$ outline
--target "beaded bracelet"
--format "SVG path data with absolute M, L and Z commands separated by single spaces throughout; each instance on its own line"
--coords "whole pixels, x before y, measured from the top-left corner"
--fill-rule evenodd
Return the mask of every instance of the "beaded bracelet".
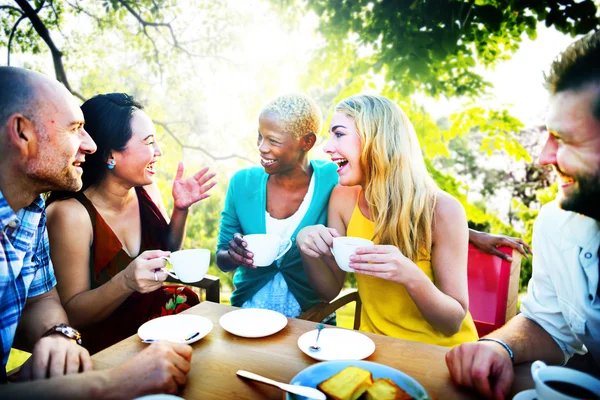
M 514 355 L 512 350 L 508 345 L 508 344 L 501 340 L 496 338 L 484 337 L 485 338 L 481 338 L 477 341 L 490 341 L 495 342 L 503 346 L 508 353 L 512 362 L 514 363 Z

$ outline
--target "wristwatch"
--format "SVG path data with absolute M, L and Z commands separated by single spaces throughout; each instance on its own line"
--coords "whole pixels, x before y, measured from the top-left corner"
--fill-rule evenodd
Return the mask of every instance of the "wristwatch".
M 44 333 L 41 337 L 45 337 L 57 333 L 59 333 L 67 337 L 67 338 L 75 340 L 77 344 L 82 345 L 82 341 L 80 332 L 68 325 L 64 324 L 57 324 Z

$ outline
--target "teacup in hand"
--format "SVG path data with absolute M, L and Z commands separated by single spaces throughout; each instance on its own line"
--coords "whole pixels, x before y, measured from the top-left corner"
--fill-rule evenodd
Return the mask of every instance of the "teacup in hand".
M 247 250 L 253 253 L 253 265 L 260 267 L 270 266 L 275 261 L 282 257 L 291 247 L 291 240 L 287 239 L 282 239 L 280 236 L 272 234 L 251 234 L 243 236 L 243 240 L 247 243 L 246 250 Z
M 555 366 L 547 366 L 543 361 L 535 361 L 531 366 L 531 371 L 535 384 L 535 390 L 537 395 L 540 400 L 567 400 L 590 399 L 596 399 L 600 398 L 600 381 L 592 376 L 582 372 L 568 368 Z
M 172 252 L 169 257 L 162 257 L 173 267 L 174 271 L 164 270 L 168 275 L 181 281 L 182 282 L 189 283 L 201 281 L 207 273 L 210 262 L 210 250 L 206 249 L 189 249 Z
M 333 238 L 333 245 L 332 252 L 339 267 L 346 272 L 354 272 L 354 270 L 349 267 L 350 260 L 350 256 L 355 254 L 357 248 L 364 247 L 369 247 L 375 245 L 372 241 L 362 238 L 345 236 L 343 237 L 339 237 Z

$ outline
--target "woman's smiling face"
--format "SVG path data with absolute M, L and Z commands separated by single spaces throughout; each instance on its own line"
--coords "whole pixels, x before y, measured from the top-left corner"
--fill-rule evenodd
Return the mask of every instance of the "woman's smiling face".
M 119 152 L 113 151 L 113 156 L 116 162 L 114 173 L 118 174 L 120 178 L 133 184 L 134 186 L 151 184 L 154 180 L 156 162 L 162 153 L 156 138 L 156 131 L 152 121 L 142 110 L 138 110 L 133 113 L 131 120 L 131 125 L 132 135 L 123 151 Z
M 354 118 L 350 117 L 342 112 L 335 112 L 330 124 L 330 136 L 324 148 L 324 150 L 338 166 L 339 183 L 344 186 L 364 185 L 364 174 L 360 165 L 360 159 L 362 148 L 362 142 L 358 132 Z
M 271 114 L 267 114 L 259 119 L 259 125 L 257 143 L 261 158 L 261 164 L 268 175 L 288 172 L 296 168 L 303 160 L 306 154 L 301 145 L 301 140 L 296 138 L 290 133 L 285 128 L 275 115 Z

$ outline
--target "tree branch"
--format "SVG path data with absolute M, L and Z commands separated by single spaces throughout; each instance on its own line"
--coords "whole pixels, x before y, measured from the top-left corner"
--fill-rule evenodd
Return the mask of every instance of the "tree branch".
M 24 20 L 27 16 L 23 14 L 22 14 L 20 18 L 17 20 L 10 33 L 9 38 L 7 45 L 7 65 L 10 66 L 10 62 L 11 48 L 13 38 L 20 22 Z
M 236 158 L 246 161 L 252 164 L 255 164 L 255 161 L 249 159 L 243 156 L 237 154 L 233 154 L 225 156 L 216 156 L 211 153 L 205 149 L 201 147 L 197 146 L 193 146 L 187 145 L 180 141 L 178 137 L 169 127 L 167 123 L 161 121 L 153 120 L 154 124 L 161 126 L 175 141 L 182 149 L 191 149 L 200 151 L 215 161 L 225 160 L 229 159 Z
M 17 12 L 22 15 L 23 13 L 23 11 L 16 7 L 7 5 L 0 5 L 0 9 L 7 9 L 12 10 L 16 12 Z
M 83 101 L 86 99 L 83 96 L 72 89 L 68 81 L 62 60 L 63 53 L 58 49 L 53 41 L 47 28 L 41 20 L 35 10 L 31 6 L 27 0 L 15 0 L 29 20 L 38 34 L 44 41 L 50 49 L 52 56 L 57 80 L 63 83 L 68 90 Z
M 172 45 L 177 48 L 179 48 L 179 45 L 176 36 L 170 23 L 160 22 L 150 22 L 143 19 L 139 13 L 134 10 L 131 6 L 128 1 L 124 0 L 119 0 L 119 3 L 123 5 L 129 12 L 129 13 L 133 15 L 144 28 L 149 26 L 157 28 L 162 27 L 166 27 L 169 31 L 173 42 Z
M 73 4 L 68 0 L 64 0 L 67 4 L 78 12 L 82 13 L 95 20 L 100 25 L 109 23 L 110 21 L 97 16 L 88 11 L 77 4 Z

